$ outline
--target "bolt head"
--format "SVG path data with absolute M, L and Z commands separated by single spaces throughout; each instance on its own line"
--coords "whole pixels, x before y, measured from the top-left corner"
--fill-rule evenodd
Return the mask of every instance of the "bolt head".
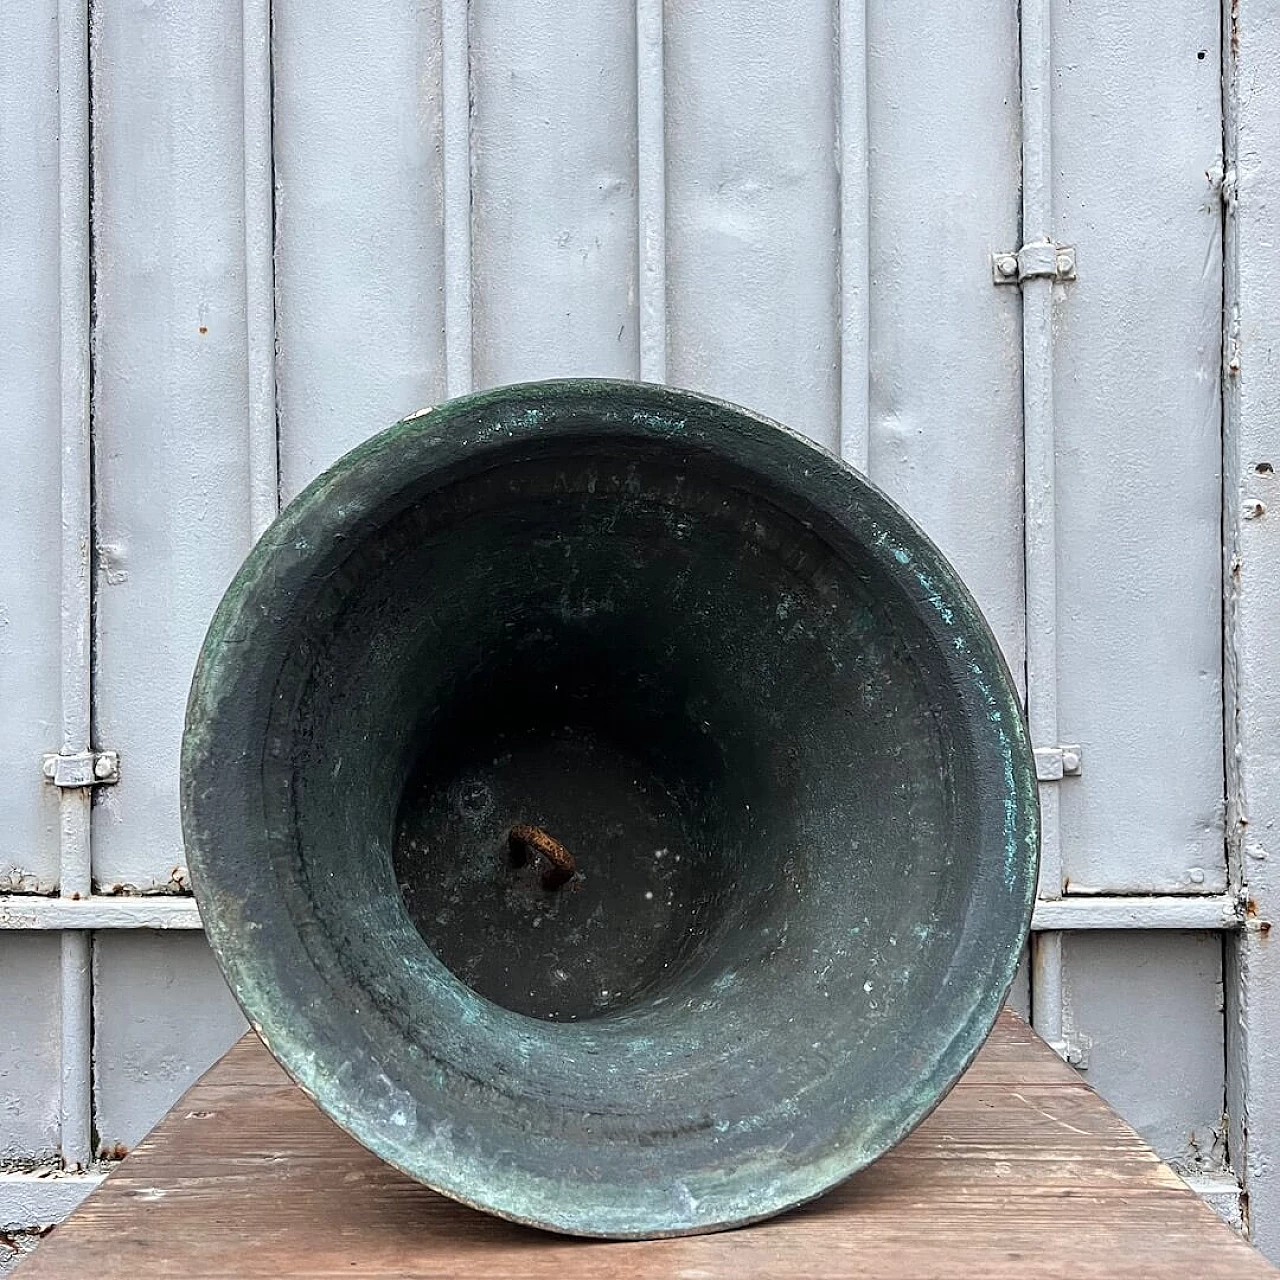
M 1009 279 L 1018 273 L 1018 262 L 1016 256 L 1012 255 L 1000 255 L 997 260 L 997 269 L 1000 275 Z
M 1075 265 L 1073 256 L 1069 254 L 1059 254 L 1056 258 L 1056 269 L 1059 275 L 1069 275 L 1073 270 Z
M 113 774 L 115 766 L 112 758 L 104 754 L 96 757 L 93 768 L 94 776 L 99 779 L 105 779 Z

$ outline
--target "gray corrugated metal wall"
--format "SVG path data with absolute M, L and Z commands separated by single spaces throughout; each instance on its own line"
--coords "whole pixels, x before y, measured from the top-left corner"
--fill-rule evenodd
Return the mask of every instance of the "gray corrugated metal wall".
M 68 261 L 92 250 L 93 654 L 94 745 L 121 752 L 121 783 L 97 790 L 91 826 L 95 893 L 180 895 L 185 883 L 174 778 L 186 684 L 207 619 L 278 487 L 285 501 L 338 454 L 396 418 L 470 386 L 573 373 L 661 379 L 742 401 L 840 449 L 911 510 L 971 583 L 1022 681 L 1030 627 L 1056 651 L 1059 736 L 1085 747 L 1083 776 L 1047 784 L 1060 797 L 1062 884 L 1041 887 L 1074 913 L 1052 986 L 1063 1047 L 1175 1163 L 1234 1186 L 1221 1133 L 1225 1085 L 1222 924 L 1233 924 L 1224 836 L 1221 473 L 1222 208 L 1211 177 L 1222 156 L 1221 26 L 1215 6 L 1174 0 L 1160 14 L 1057 0 L 1050 7 L 1054 233 L 1078 247 L 1079 279 L 1055 288 L 1053 348 L 1057 612 L 1028 617 L 1023 475 L 1022 296 L 992 283 L 990 254 L 1019 246 L 1024 102 L 1018 7 L 798 0 L 788 6 L 619 0 L 571 10 L 520 0 L 190 6 L 128 0 L 46 1 L 5 9 L 0 54 L 0 370 L 9 461 L 0 486 L 0 781 L 0 876 L 16 895 L 51 895 L 60 880 L 58 799 L 39 774 L 40 753 L 57 750 L 69 656 L 59 651 L 67 589 L 57 563 L 68 439 Z M 98 1148 L 129 1146 L 242 1025 L 198 936 L 119 928 L 93 915 L 93 1118 Z M 58 1066 L 77 1043 L 58 992 L 68 961 L 49 931 L 64 918 L 10 898 L 0 966 L 10 1036 L 0 1045 L 0 1153 L 14 1165 L 53 1158 L 72 1124 Z M 92 223 L 79 250 L 65 232 L 79 164 L 65 115 L 72 89 L 91 92 Z M 185 899 L 168 898 L 149 915 L 117 913 L 116 922 L 192 924 Z M 67 43 L 80 13 L 90 30 L 83 66 Z

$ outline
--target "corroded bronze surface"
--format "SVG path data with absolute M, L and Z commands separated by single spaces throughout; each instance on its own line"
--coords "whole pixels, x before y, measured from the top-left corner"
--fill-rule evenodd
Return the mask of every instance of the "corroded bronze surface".
M 386 1160 L 448 1195 L 517 1220 L 582 1235 L 633 1237 L 705 1231 L 758 1219 L 817 1195 L 893 1145 L 934 1106 L 981 1044 L 1011 980 L 1030 919 L 1038 843 L 1034 772 L 1016 692 L 975 603 L 935 548 L 884 496 L 823 450 L 743 410 L 681 392 L 627 383 L 564 382 L 508 388 L 453 402 L 393 427 L 345 457 L 290 505 L 254 551 L 218 608 L 191 691 L 183 763 L 184 834 L 207 934 L 247 1014 L 281 1062 L 340 1124 Z

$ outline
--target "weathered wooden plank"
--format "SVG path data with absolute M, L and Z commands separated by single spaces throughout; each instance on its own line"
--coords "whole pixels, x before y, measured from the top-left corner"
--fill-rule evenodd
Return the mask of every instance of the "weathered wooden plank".
M 744 1280 L 758 1276 L 1027 1276 L 1118 1277 L 1160 1274 L 1231 1278 L 1278 1274 L 1192 1194 L 1123 1121 L 1009 1013 L 963 1083 L 907 1141 L 868 1170 L 808 1207 L 743 1231 L 669 1241 L 615 1244 L 575 1241 L 504 1223 L 435 1195 L 378 1160 L 341 1132 L 292 1084 L 252 1037 L 240 1042 L 181 1101 L 96 1193 L 18 1269 L 22 1280 L 94 1272 L 139 1276 L 381 1276 L 536 1277 L 677 1275 Z

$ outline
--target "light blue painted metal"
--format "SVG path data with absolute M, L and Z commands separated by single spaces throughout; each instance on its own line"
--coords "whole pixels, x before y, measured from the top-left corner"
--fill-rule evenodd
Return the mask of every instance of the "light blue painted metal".
M 802 431 L 834 450 L 839 448 L 838 195 L 835 125 L 835 50 L 833 16 L 825 4 L 792 5 L 781 22 L 775 9 L 744 0 L 725 3 L 667 6 L 665 35 L 667 200 L 666 217 L 668 324 L 667 376 L 670 382 L 740 402 Z
M 1022 303 L 1023 508 L 1025 559 L 1026 710 L 1033 743 L 1042 753 L 1058 745 L 1058 630 L 1059 602 L 1057 584 L 1056 421 L 1053 353 L 1055 288 L 1053 276 L 1022 277 L 1021 264 L 1026 250 L 1017 252 Z M 1054 245 L 1053 229 L 1052 72 L 1053 56 L 1050 0 L 1021 0 L 1019 25 L 1021 84 L 1022 194 L 1021 240 L 1027 245 Z M 1080 1055 L 1064 1034 L 1064 943 L 1061 933 L 1043 932 L 1030 941 L 1033 1026 L 1068 1061 Z M 1062 847 L 1059 786 L 1040 784 L 1041 835 L 1039 897 L 1052 900 L 1062 897 Z
M 89 12 L 87 0 L 60 0 L 57 9 L 59 137 L 60 464 L 60 665 L 61 753 L 78 756 L 91 748 L 91 550 L 92 538 L 90 364 L 89 52 L 88 47 Z M 84 935 L 63 934 L 60 940 L 60 1156 L 65 1169 L 84 1168 L 92 1157 L 89 1029 L 91 1017 L 90 942 Z M 91 892 L 91 791 L 85 787 L 59 790 L 59 891 L 63 897 L 85 897 Z
M 868 0 L 837 0 L 835 11 L 837 31 L 837 103 L 836 107 L 840 212 L 838 271 L 839 275 L 840 411 L 839 449 L 844 459 L 865 473 L 869 470 L 870 430 L 870 321 L 871 309 L 870 242 L 871 236 L 868 53 Z
M 1019 106 L 1016 11 L 1013 6 L 904 6 L 888 0 L 869 0 L 868 63 L 871 162 L 870 335 L 870 475 L 909 510 L 952 560 L 974 592 L 1019 679 L 1024 665 L 1020 316 L 1016 291 L 991 287 L 989 252 L 1016 239 L 1019 221 Z
M 189 669 L 214 604 L 250 543 L 248 418 L 241 23 L 239 6 L 180 12 L 137 0 L 96 7 L 92 39 L 95 281 L 94 380 L 96 559 L 95 733 L 122 756 L 122 785 L 101 790 L 94 807 L 94 879 L 102 884 L 166 887 L 184 860 L 176 806 L 174 744 L 179 740 Z
M 639 375 L 643 381 L 665 382 L 667 366 L 666 191 L 664 0 L 636 0 L 637 168 Z
M 1254 916 L 1227 955 L 1228 1103 L 1233 1161 L 1243 1176 L 1253 1237 L 1269 1255 L 1280 1260 L 1280 950 L 1268 929 L 1280 909 L 1280 640 L 1276 626 L 1276 601 L 1280 599 L 1280 445 L 1275 409 L 1280 395 L 1280 279 L 1275 266 L 1275 213 L 1280 204 L 1280 160 L 1273 142 L 1280 130 L 1280 97 L 1270 87 L 1280 83 L 1280 30 L 1273 7 L 1258 0 L 1223 0 L 1226 162 L 1221 187 L 1226 212 L 1224 486 L 1228 805 L 1228 840 L 1233 878 L 1241 882 Z
M 1066 1008 L 1069 1039 L 1083 1057 L 1084 1078 L 1117 1106 L 1126 1119 L 1180 1171 L 1191 1174 L 1219 1174 L 1226 1165 L 1226 1136 L 1223 1128 L 1222 949 L 1220 936 L 1212 933 L 1169 932 L 1136 934 L 1097 933 L 1065 935 Z
M 469 0 L 441 0 L 441 71 L 444 329 L 447 395 L 454 396 L 471 391 L 473 384 L 472 253 L 471 222 L 471 112 Z
M 279 503 L 278 449 L 276 415 L 274 257 L 274 185 L 271 52 L 271 0 L 242 0 L 242 38 L 245 276 L 246 284 L 245 323 L 248 425 L 249 515 L 252 536 L 257 539 L 277 514 Z
M 243 1034 L 247 1025 L 226 986 L 202 934 L 169 935 L 140 931 L 99 935 L 94 948 L 94 984 L 99 1008 L 107 1014 L 95 1023 L 95 1126 L 101 1147 L 134 1146 L 184 1089 Z
M 60 750 L 60 613 L 59 609 L 60 481 L 60 268 L 58 47 L 56 9 L 32 3 L 7 13 L 0 45 L 0 219 L 7 247 L 0 254 L 0 384 L 4 389 L 5 466 L 0 474 L 0 507 L 6 554 L 0 557 L 0 886 L 9 890 L 50 893 L 57 886 L 59 857 L 58 797 L 52 788 L 33 784 L 31 764 L 42 752 Z
M 0 1023 L 9 1030 L 0 1039 L 0 1163 L 22 1166 L 55 1159 L 60 1141 L 60 1087 L 57 1067 L 60 1051 L 60 940 L 56 934 L 0 935 Z
M 441 141 L 441 26 L 439 6 L 380 0 L 355 6 L 340 0 L 277 0 L 274 7 L 277 324 L 281 487 L 286 500 L 335 458 L 384 425 L 445 396 L 445 372 Z
M 547 5 L 541 0 L 472 0 L 471 17 L 474 376 L 478 387 L 565 375 L 635 378 L 639 367 L 636 66 L 635 9 L 629 0 L 606 0 L 586 6 Z
M 1166 4 L 1154 26 L 1131 6 L 1087 7 L 1054 0 L 1054 229 L 1078 248 L 1079 274 L 1056 318 L 1059 718 L 1063 738 L 1084 745 L 1086 763 L 1082 777 L 1061 785 L 1063 878 L 1079 891 L 1215 893 L 1226 885 L 1223 820 L 1220 541 L 1221 400 L 1219 382 L 1222 283 L 1220 206 L 1207 178 L 1222 147 L 1218 9 L 1195 0 Z

